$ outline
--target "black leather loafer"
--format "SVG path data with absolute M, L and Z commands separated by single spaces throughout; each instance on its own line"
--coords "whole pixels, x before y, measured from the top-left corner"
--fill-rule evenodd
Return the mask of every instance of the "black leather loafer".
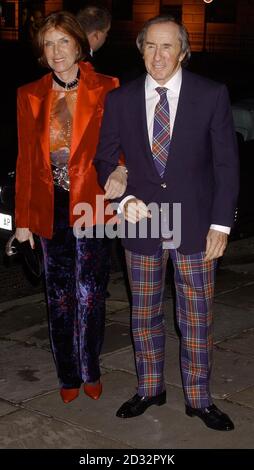
M 186 405 L 186 414 L 191 417 L 196 416 L 200 418 L 204 422 L 206 426 L 212 429 L 222 431 L 229 431 L 234 429 L 234 425 L 229 416 L 221 411 L 220 411 L 214 404 L 206 408 L 192 408 Z
M 137 394 L 135 395 L 129 400 L 122 405 L 117 411 L 116 416 L 122 418 L 128 418 L 135 417 L 144 413 L 149 406 L 155 405 L 160 406 L 166 403 L 166 391 L 163 391 L 162 393 L 156 396 L 146 397 L 145 396 L 141 397 Z

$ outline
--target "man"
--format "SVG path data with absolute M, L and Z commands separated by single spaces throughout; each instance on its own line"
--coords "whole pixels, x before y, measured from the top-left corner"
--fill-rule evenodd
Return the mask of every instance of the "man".
M 41 10 L 36 8 L 35 8 L 32 13 L 31 17 L 30 18 L 30 26 L 29 31 L 30 35 L 30 39 L 33 40 L 42 23 L 44 16 Z
M 83 9 L 79 11 L 77 17 L 83 29 L 87 36 L 90 46 L 90 53 L 93 57 L 93 53 L 99 49 L 103 45 L 106 40 L 107 36 L 111 26 L 111 15 L 109 11 L 105 7 L 101 6 L 88 6 Z
M 152 201 L 158 205 L 163 223 L 166 203 L 181 203 L 181 240 L 178 247 L 173 236 L 173 241 L 163 240 L 163 226 L 158 238 L 151 233 L 145 238 L 123 238 L 132 295 L 132 325 L 138 381 L 137 394 L 121 406 L 117 413 L 117 417 L 128 418 L 140 415 L 151 405 L 162 405 L 167 401 L 163 374 L 165 337 L 162 304 L 166 263 L 169 254 L 173 262 L 176 291 L 176 308 L 177 320 L 181 333 L 181 369 L 187 416 L 199 416 L 209 428 L 225 431 L 235 429 L 232 421 L 213 404 L 209 388 L 212 360 L 212 307 L 216 259 L 223 255 L 234 216 L 238 190 L 238 155 L 228 94 L 225 86 L 188 72 L 181 66 L 190 56 L 188 32 L 171 17 L 157 17 L 146 22 L 137 39 L 137 45 L 144 58 L 147 74 L 107 94 L 104 117 L 95 162 L 101 184 L 105 184 L 109 173 L 115 168 L 120 150 L 124 152 L 128 174 L 127 188 L 121 199 L 120 206 L 130 226 L 141 226 L 142 221 L 154 221 L 148 206 Z
M 96 62 L 93 53 L 99 50 L 105 42 L 111 26 L 111 15 L 109 11 L 106 7 L 100 6 L 88 5 L 77 13 L 77 18 L 83 30 L 87 37 L 90 47 L 90 56 L 89 60 L 97 72 L 101 72 L 100 67 L 96 66 Z M 106 188 L 105 199 L 113 199 L 123 192 L 126 185 L 126 167 L 122 164 L 117 167 L 116 171 L 109 176 Z M 121 158 L 121 162 L 123 163 L 123 158 Z

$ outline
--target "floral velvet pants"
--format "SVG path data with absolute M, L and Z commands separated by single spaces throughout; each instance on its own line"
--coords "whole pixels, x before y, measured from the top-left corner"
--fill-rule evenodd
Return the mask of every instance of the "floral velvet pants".
M 61 189 L 55 188 L 54 233 L 52 239 L 41 238 L 44 258 L 47 296 L 48 304 L 50 340 L 60 385 L 65 388 L 79 388 L 82 382 L 93 382 L 99 379 L 100 375 L 99 358 L 104 337 L 105 319 L 105 301 L 110 265 L 110 241 L 105 238 L 98 239 L 94 238 L 83 238 L 79 239 L 74 236 L 72 227 L 68 227 L 69 193 Z

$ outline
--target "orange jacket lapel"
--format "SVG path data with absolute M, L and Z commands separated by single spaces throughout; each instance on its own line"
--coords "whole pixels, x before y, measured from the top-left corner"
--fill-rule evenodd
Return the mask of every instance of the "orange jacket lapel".
M 45 160 L 50 166 L 50 143 L 49 139 L 50 133 L 50 113 L 52 98 L 52 79 L 51 74 L 47 74 L 40 82 L 40 88 L 34 92 L 27 94 L 31 105 L 33 116 L 36 122 L 36 129 L 38 133 L 34 136 L 31 136 L 31 138 L 35 138 L 39 136 L 42 152 L 44 156 Z
M 103 88 L 100 84 L 98 78 L 91 65 L 84 63 L 80 63 L 81 74 L 76 107 L 73 123 L 72 138 L 71 157 L 73 156 L 77 149 L 82 137 L 84 134 L 92 117 L 96 110 L 99 99 L 102 92 Z

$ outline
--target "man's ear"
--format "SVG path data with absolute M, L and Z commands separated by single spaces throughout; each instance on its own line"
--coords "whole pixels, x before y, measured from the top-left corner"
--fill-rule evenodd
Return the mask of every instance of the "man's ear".
M 179 62 L 182 62 L 186 54 L 186 52 L 184 53 L 180 52 L 178 59 Z
M 95 39 L 98 40 L 99 39 L 100 31 L 97 30 L 92 33 L 93 34 Z
M 98 31 L 92 31 L 94 32 L 87 33 L 87 38 L 91 49 L 94 50 L 96 47 L 98 40 Z

